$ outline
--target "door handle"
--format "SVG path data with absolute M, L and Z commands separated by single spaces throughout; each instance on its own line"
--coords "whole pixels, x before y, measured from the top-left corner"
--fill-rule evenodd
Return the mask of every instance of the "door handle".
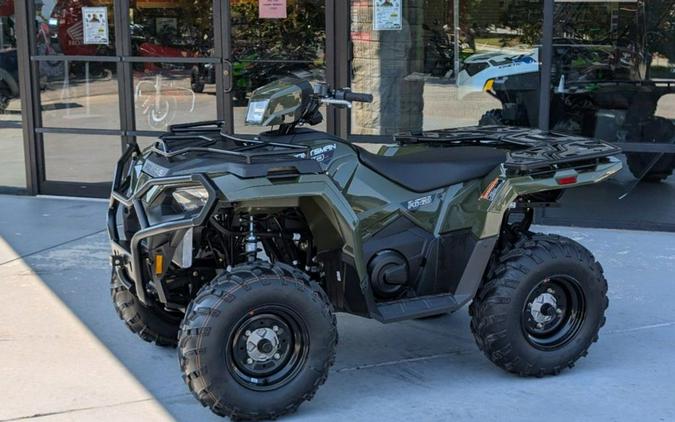
M 222 71 L 224 92 L 229 93 L 233 90 L 233 67 L 231 62 L 227 60 L 223 60 L 223 69 Z

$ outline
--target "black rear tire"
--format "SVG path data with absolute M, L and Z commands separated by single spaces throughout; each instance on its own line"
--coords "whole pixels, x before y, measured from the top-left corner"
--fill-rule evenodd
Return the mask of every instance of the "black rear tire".
M 507 371 L 522 376 L 534 376 L 555 375 L 565 368 L 571 368 L 578 359 L 586 355 L 590 345 L 598 339 L 598 332 L 605 322 L 604 314 L 608 305 L 607 286 L 601 266 L 587 249 L 570 239 L 560 236 L 524 233 L 521 238 L 499 256 L 470 307 L 471 329 L 479 348 L 494 364 Z
M 178 340 L 178 331 L 182 315 L 178 313 L 170 312 L 163 309 L 158 306 L 145 306 L 131 293 L 119 279 L 113 270 L 111 278 L 111 294 L 115 308 L 119 316 L 125 323 L 130 330 L 144 340 L 163 347 L 176 347 Z
M 661 182 L 671 176 L 675 167 L 675 154 L 665 154 L 654 163 L 653 162 L 656 158 L 658 154 L 650 153 L 635 153 L 627 152 L 626 155 L 628 168 L 635 178 L 638 178 L 647 171 L 642 180 L 646 182 L 655 183 Z M 628 142 L 656 143 L 671 144 L 675 142 L 675 126 L 670 120 L 656 116 L 632 126 L 628 133 Z M 651 164 L 652 167 L 648 169 Z
M 191 88 L 193 92 L 198 93 L 203 93 L 205 87 L 205 83 L 201 79 L 200 70 L 198 66 L 194 66 L 191 73 Z
M 238 265 L 203 287 L 189 306 L 179 332 L 179 358 L 184 380 L 195 397 L 216 414 L 236 419 L 253 420 L 273 419 L 294 412 L 302 402 L 312 399 L 319 386 L 325 382 L 330 368 L 334 362 L 337 337 L 336 319 L 326 295 L 318 284 L 310 280 L 306 274 L 290 266 L 260 262 Z M 255 335 L 254 343 L 248 344 Z
M 479 126 L 500 125 L 507 125 L 508 123 L 503 117 L 503 113 L 501 109 L 493 109 L 484 113 L 479 120 Z

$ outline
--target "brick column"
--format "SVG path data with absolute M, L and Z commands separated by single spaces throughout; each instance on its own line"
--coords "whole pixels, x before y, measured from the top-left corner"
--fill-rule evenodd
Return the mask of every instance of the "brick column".
M 352 134 L 388 135 L 407 130 L 421 130 L 423 125 L 423 97 L 424 81 L 408 77 L 413 73 L 423 71 L 423 56 L 424 50 L 422 25 L 424 16 L 423 0 L 403 0 L 403 10 L 402 31 L 373 31 L 373 0 L 352 0 L 352 12 L 351 35 L 353 44 L 352 81 L 351 87 L 354 91 L 371 93 L 374 97 L 373 104 L 355 104 L 352 113 Z

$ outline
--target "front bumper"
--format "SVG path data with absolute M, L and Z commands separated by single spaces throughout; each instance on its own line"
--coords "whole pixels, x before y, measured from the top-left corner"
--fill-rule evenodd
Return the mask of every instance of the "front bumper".
M 142 303 L 147 304 L 146 291 L 147 280 L 143 277 L 142 262 L 141 242 L 154 236 L 168 234 L 202 225 L 212 211 L 217 201 L 217 192 L 206 175 L 198 174 L 150 179 L 128 196 L 124 194 L 121 190 L 129 187 L 134 164 L 140 154 L 137 145 L 130 145 L 116 164 L 107 217 L 107 226 L 112 252 L 111 258 L 114 270 L 122 283 L 137 296 Z M 203 186 L 209 194 L 208 200 L 199 213 L 189 218 L 173 220 L 152 225 L 148 223 L 148 218 L 141 199 L 151 188 L 156 187 L 161 189 L 188 186 L 192 186 L 196 184 Z M 133 211 L 136 215 L 140 229 L 132 235 L 130 239 L 122 239 L 119 232 L 120 222 L 118 218 L 120 206 Z M 168 305 L 165 286 L 161 279 L 155 279 L 155 286 L 161 302 Z

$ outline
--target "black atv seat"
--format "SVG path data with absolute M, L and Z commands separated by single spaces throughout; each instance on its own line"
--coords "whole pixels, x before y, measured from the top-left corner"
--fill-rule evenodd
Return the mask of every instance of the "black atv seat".
M 424 192 L 485 176 L 493 169 L 506 160 L 506 151 L 490 147 L 474 146 L 457 146 L 453 147 L 431 147 L 422 151 L 396 156 L 384 156 L 370 153 L 362 149 L 358 149 L 361 162 L 374 171 L 408 189 L 417 192 Z

